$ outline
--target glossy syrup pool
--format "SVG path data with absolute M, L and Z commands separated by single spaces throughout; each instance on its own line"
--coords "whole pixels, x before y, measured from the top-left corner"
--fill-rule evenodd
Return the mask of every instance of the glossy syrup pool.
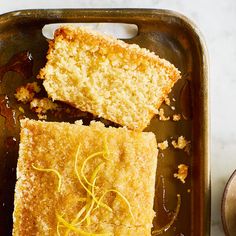
M 156 217 L 153 222 L 155 230 L 161 229 L 171 221 L 177 204 L 177 194 L 181 195 L 181 207 L 177 218 L 174 224 L 164 230 L 160 235 L 190 235 L 191 229 L 191 203 L 192 185 L 191 156 L 182 150 L 176 150 L 171 145 L 171 141 L 182 135 L 191 141 L 191 118 L 192 114 L 191 107 L 191 77 L 189 76 L 187 66 L 181 63 L 183 55 L 177 53 L 173 54 L 169 49 L 169 45 L 165 43 L 161 37 L 145 34 L 140 42 L 140 36 L 128 41 L 137 43 L 156 52 L 161 56 L 173 62 L 182 71 L 183 79 L 176 84 L 170 96 L 171 102 L 175 109 L 162 105 L 167 116 L 180 113 L 186 118 L 178 122 L 168 121 L 161 121 L 155 116 L 145 131 L 151 131 L 155 133 L 159 143 L 167 139 L 169 143 L 169 148 L 159 152 L 154 207 L 156 213 Z M 36 76 L 40 68 L 45 64 L 45 60 L 48 44 L 46 40 L 42 37 L 41 32 L 38 28 L 30 25 L 31 29 L 25 31 L 24 34 L 14 31 L 14 36 L 12 39 L 12 31 L 7 32 L 4 39 L 0 45 L 0 125 L 1 129 L 0 138 L 0 171 L 1 175 L 0 182 L 0 235 L 11 235 L 12 229 L 12 218 L 14 195 L 14 189 L 16 178 L 16 165 L 18 156 L 19 138 L 19 119 L 26 117 L 37 119 L 37 116 L 25 105 L 19 104 L 14 97 L 15 89 L 20 86 L 33 81 L 37 81 Z M 55 117 L 49 114 L 49 120 L 56 121 L 66 121 L 73 122 L 78 119 L 82 119 L 86 125 L 95 118 L 90 114 L 79 112 L 70 117 L 63 113 L 59 116 Z M 177 172 L 177 166 L 182 163 L 189 166 L 189 173 L 185 184 L 183 184 L 172 175 Z M 24 108 L 25 112 L 23 115 L 19 110 L 20 105 Z M 44 91 L 42 96 L 46 95 Z M 172 98 L 176 99 L 175 103 Z
M 12 226 L 12 219 L 11 215 L 13 211 L 14 189 L 15 184 L 16 166 L 18 152 L 19 138 L 18 117 L 15 106 L 10 102 L 10 96 L 12 96 L 12 92 L 5 88 L 5 93 L 0 94 L 0 110 L 1 122 L 3 122 L 1 133 L 1 158 L 0 171 L 1 175 L 0 188 L 0 226 L 0 235 L 6 235 L 10 234 Z M 26 79 L 30 78 L 32 75 L 32 58 L 30 52 L 21 52 L 21 53 L 14 55 L 5 65 L 1 65 L 0 70 L 0 75 L 1 91 L 6 83 L 4 83 L 5 75 L 6 74 L 11 71 L 19 74 Z

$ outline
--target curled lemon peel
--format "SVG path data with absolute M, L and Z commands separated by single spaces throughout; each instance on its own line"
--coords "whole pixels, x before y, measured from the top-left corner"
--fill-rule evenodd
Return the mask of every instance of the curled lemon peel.
M 85 217 L 86 217 L 87 226 L 88 225 L 92 224 L 91 223 L 90 215 L 87 215 L 88 211 L 90 213 L 91 212 L 90 208 L 94 206 L 94 201 L 93 199 L 92 201 L 93 205 L 92 203 L 89 207 L 90 202 L 89 204 L 89 200 L 86 204 L 86 212 L 87 212 Z
M 102 155 L 104 159 L 109 161 L 110 159 L 108 158 L 110 154 L 110 152 L 108 148 L 107 141 L 107 136 L 105 136 L 104 139 L 104 151 L 97 152 L 92 154 L 86 158 L 82 165 L 81 170 L 81 174 L 85 181 L 88 185 L 92 186 L 92 184 L 93 183 L 89 182 L 84 173 L 84 170 L 85 166 L 89 160 L 97 156 Z
M 61 236 L 59 229 L 60 225 L 60 222 L 57 222 L 57 229 L 56 227 L 57 232 L 57 236 Z
M 75 218 L 71 223 L 71 225 L 74 225 L 83 214 L 86 210 L 86 209 L 85 205 L 77 214 Z M 67 229 L 66 234 L 65 232 L 65 236 L 68 236 L 69 232 L 70 234 L 71 229 Z
M 78 198 L 76 199 L 80 202 L 86 202 L 87 198 Z
M 89 206 L 90 202 L 87 203 L 80 211 L 77 215 L 75 219 L 72 221 L 71 225 L 77 226 L 78 225 L 82 223 L 83 221 L 88 220 L 88 221 L 90 225 L 90 215 L 95 203 L 94 199 L 91 200 L 91 204 L 87 211 L 87 207 Z M 91 189 L 92 193 L 95 194 L 94 192 L 96 180 L 97 179 L 96 177 L 100 168 L 103 163 L 99 164 L 101 165 L 98 165 L 92 175 L 91 179 L 93 182 Z M 78 222 L 76 222 L 81 216 L 86 210 L 86 213 L 84 217 Z M 65 236 L 67 236 L 71 230 L 72 229 L 68 229 L 66 232 Z M 88 198 L 87 199 L 88 201 Z
M 83 219 L 78 222 L 75 224 L 76 226 L 80 224 L 87 219 L 88 219 L 93 208 L 95 203 L 94 199 L 92 199 L 90 206 L 88 210 L 86 209 L 87 210 L 86 214 Z M 94 188 L 96 181 L 97 178 L 95 178 L 93 182 L 92 192 L 94 195 Z
M 110 154 L 107 143 L 107 138 L 105 135 L 104 142 L 104 150 L 99 152 L 94 153 L 87 157 L 83 163 L 80 170 L 80 174 L 77 166 L 80 149 L 81 145 L 78 146 L 76 153 L 74 165 L 74 170 L 77 177 L 80 183 L 87 193 L 87 198 L 78 198 L 78 201 L 86 202 L 86 205 L 82 207 L 82 208 L 77 214 L 74 220 L 70 223 L 65 220 L 62 215 L 57 215 L 58 223 L 57 230 L 59 233 L 59 227 L 63 227 L 67 228 L 65 235 L 66 236 L 72 231 L 76 232 L 80 235 L 101 236 L 109 236 L 113 234 L 109 233 L 90 233 L 82 230 L 78 227 L 86 220 L 88 225 L 90 224 L 91 218 L 90 220 L 91 212 L 100 207 L 103 207 L 112 212 L 113 210 L 106 204 L 102 202 L 102 200 L 108 192 L 113 192 L 120 196 L 125 203 L 128 207 L 131 216 L 134 221 L 134 216 L 132 212 L 130 203 L 127 199 L 122 193 L 117 190 L 113 189 L 106 190 L 103 194 L 99 199 L 96 197 L 95 190 L 99 186 L 96 186 L 96 182 L 98 173 L 102 166 L 105 162 L 100 163 L 95 169 L 92 174 L 90 181 L 86 178 L 84 171 L 86 165 L 88 161 L 97 156 L 102 155 L 104 159 L 109 161 L 110 159 L 108 158 Z M 94 207 L 96 202 L 96 207 Z M 83 216 L 81 220 L 80 218 Z
M 72 222 L 73 225 L 74 223 L 75 225 L 76 221 L 78 221 L 78 220 L 83 214 L 86 210 L 86 206 L 85 206 L 77 213 L 76 217 Z
M 88 205 L 90 204 L 89 201 L 86 203 L 86 214 L 85 216 L 87 224 L 88 225 L 92 224 L 91 223 L 90 214 L 91 210 L 90 210 L 92 206 L 93 209 L 94 204 L 94 200 L 92 200 L 92 202 L 90 206 Z
M 92 186 L 90 187 L 89 188 L 90 191 L 92 191 L 93 195 L 96 187 L 95 185 L 96 179 L 96 175 L 97 177 L 99 170 L 100 172 L 101 166 L 105 163 L 100 163 L 95 169 L 93 173 L 92 174 L 91 178 L 91 182 L 93 182 Z M 87 199 L 86 210 L 87 208 L 89 212 L 90 207 L 89 209 L 89 196 L 87 193 L 88 197 Z M 90 216 L 88 216 L 86 220 L 87 221 L 87 225 L 90 225 L 91 221 L 90 220 Z M 94 205 L 94 201 L 92 198 L 93 203 L 91 205 L 95 206 Z M 92 210 L 91 208 L 90 213 Z
M 100 163 L 95 169 L 93 173 L 92 172 L 91 180 L 94 181 L 94 180 L 98 174 L 98 171 L 99 173 L 101 166 L 105 163 Z M 93 185 L 92 186 L 93 188 Z
M 95 169 L 93 173 L 92 174 L 91 178 L 91 182 L 93 182 L 92 187 L 89 187 L 89 190 L 92 191 L 93 194 L 96 194 L 94 193 L 95 189 L 96 177 L 97 176 L 99 171 L 101 167 L 104 163 L 100 163 Z M 89 200 L 90 202 L 89 195 L 87 199 L 88 199 L 86 206 L 87 214 L 89 211 L 89 215 L 86 216 L 87 224 L 88 226 L 91 223 L 90 218 L 90 214 L 93 209 L 94 205 L 94 201 L 92 198 L 91 206 L 90 203 Z M 81 221 L 80 223 L 82 223 Z M 90 208 L 89 206 L 90 205 Z
M 167 231 L 172 225 L 175 221 L 178 215 L 180 209 L 181 203 L 181 197 L 178 193 L 177 196 L 177 204 L 173 217 L 170 222 L 161 228 L 156 230 L 152 231 L 152 235 L 157 235 L 162 234 L 162 233 Z
M 36 170 L 44 172 L 48 172 L 49 173 L 51 172 L 57 175 L 58 179 L 58 190 L 57 188 L 58 192 L 60 192 L 62 180 L 62 178 L 60 174 L 57 170 L 53 169 L 40 168 L 35 166 L 34 165 L 33 163 L 32 166 L 32 167 Z
M 80 149 L 80 144 L 77 149 L 75 160 L 75 164 L 74 167 L 76 175 L 79 181 L 82 186 L 86 191 L 94 200 L 99 206 L 103 207 L 112 212 L 112 209 L 107 205 L 101 202 L 98 202 L 98 201 L 94 194 L 86 187 L 82 181 L 77 168 L 78 157 Z
M 92 233 L 84 231 L 76 227 L 68 222 L 64 219 L 63 218 L 62 216 L 58 215 L 56 215 L 59 222 L 63 224 L 66 228 L 70 229 L 70 230 L 75 232 L 82 236 L 110 236 L 113 234 L 109 233 Z
M 103 152 L 97 152 L 95 153 L 94 153 L 87 157 L 83 163 L 81 169 L 81 175 L 84 179 L 87 184 L 91 186 L 92 186 L 92 183 L 89 182 L 84 173 L 84 169 L 87 162 L 91 159 L 95 157 L 103 154 Z
M 129 209 L 129 212 L 133 220 L 134 220 L 134 216 L 132 212 L 130 203 L 129 202 L 125 196 L 120 192 L 119 191 L 114 189 L 109 189 L 111 190 L 106 190 L 101 197 L 100 196 L 99 202 L 100 203 L 107 193 L 112 192 L 114 192 L 120 196 L 124 201 L 127 205 Z M 96 210 L 99 206 L 99 204 L 98 204 L 96 208 L 93 210 Z

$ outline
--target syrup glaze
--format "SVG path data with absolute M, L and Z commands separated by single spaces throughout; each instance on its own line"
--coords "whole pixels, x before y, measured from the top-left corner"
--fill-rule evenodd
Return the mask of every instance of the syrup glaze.
M 16 124 L 16 115 L 15 110 L 10 107 L 9 103 L 9 99 L 7 95 L 0 95 L 0 115 L 4 117 L 5 119 L 5 125 L 6 129 L 11 130 L 15 128 Z
M 23 51 L 19 53 L 18 53 L 11 57 L 9 61 L 4 65 L 0 67 L 0 82 L 2 81 L 5 74 L 6 73 L 10 71 L 13 71 L 18 73 L 24 77 L 25 78 L 30 78 L 33 74 L 32 70 L 33 68 L 33 58 L 30 52 L 28 51 Z
M 16 116 L 16 111 L 10 106 L 11 102 L 9 98 L 9 94 L 0 94 L 0 114 L 5 120 L 5 130 L 2 130 L 4 139 L 3 145 L 0 149 L 1 160 L 0 167 L 1 176 L 0 187 L 0 235 L 12 235 L 12 215 L 14 204 L 14 192 L 16 177 L 16 166 L 18 154 L 19 135 L 19 131 L 17 127 L 18 120 Z M 19 73 L 24 79 L 28 79 L 32 76 L 33 60 L 32 56 L 29 51 L 24 51 L 14 55 L 6 64 L 0 67 L 0 86 L 3 81 L 4 76 L 7 72 L 12 71 Z

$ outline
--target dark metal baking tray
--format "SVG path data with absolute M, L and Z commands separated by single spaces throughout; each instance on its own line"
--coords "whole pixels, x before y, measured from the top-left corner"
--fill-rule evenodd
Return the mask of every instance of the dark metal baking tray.
M 208 122 L 209 118 L 208 109 L 208 69 L 206 48 L 198 29 L 189 19 L 178 13 L 166 10 L 140 9 L 67 9 L 65 10 L 25 10 L 8 13 L 0 16 L 0 65 L 6 64 L 13 55 L 26 50 L 30 52 L 34 58 L 33 69 L 33 75 L 26 78 L 21 74 L 11 71 L 4 73 L 2 68 L 0 71 L 2 75 L 0 86 L 0 94 L 7 94 L 9 99 L 9 106 L 13 107 L 17 117 L 19 105 L 14 98 L 14 91 L 20 85 L 34 80 L 40 68 L 44 65 L 48 44 L 41 32 L 43 26 L 50 23 L 75 22 L 119 22 L 136 24 L 138 28 L 138 35 L 126 41 L 130 43 L 135 43 L 147 48 L 173 63 L 181 72 L 183 77 L 175 86 L 170 96 L 176 98 L 175 111 L 164 105 L 162 106 L 168 114 L 181 113 L 186 117 L 179 122 L 169 121 L 160 121 L 156 116 L 145 131 L 153 131 L 156 135 L 158 142 L 168 139 L 170 143 L 173 138 L 183 135 L 191 142 L 192 150 L 189 156 L 182 150 L 174 149 L 170 144 L 168 150 L 160 151 L 157 174 L 157 189 L 155 197 L 155 209 L 158 213 L 154 221 L 154 229 L 164 221 L 161 215 L 163 193 L 165 196 L 165 207 L 172 211 L 176 206 L 176 193 L 180 194 L 182 199 L 180 211 L 177 219 L 173 226 L 162 235 L 206 236 L 210 234 L 210 187 L 209 146 L 208 142 L 209 136 Z M 17 159 L 19 132 L 19 122 L 10 127 L 5 123 L 4 118 L 0 115 L 0 235 L 11 235 L 15 177 L 15 170 Z M 189 173 L 185 185 L 172 176 L 177 170 L 177 166 L 181 163 L 187 164 L 189 168 Z M 164 191 L 159 184 L 165 181 Z M 25 116 L 34 117 L 29 111 Z

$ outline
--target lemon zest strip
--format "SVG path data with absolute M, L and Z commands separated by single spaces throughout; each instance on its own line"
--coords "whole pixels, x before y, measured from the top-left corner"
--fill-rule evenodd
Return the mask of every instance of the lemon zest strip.
M 106 190 L 100 198 L 99 201 L 100 204 L 100 201 L 104 198 L 107 193 L 111 192 L 115 192 L 117 194 L 124 200 L 128 207 L 129 208 L 129 212 L 133 219 L 134 221 L 134 216 L 131 209 L 131 206 L 129 202 L 125 196 L 120 192 L 119 191 L 114 189 L 109 189 L 111 190 Z M 99 203 L 96 208 L 93 210 L 95 210 L 99 207 Z
M 109 233 L 92 233 L 86 232 L 76 227 L 69 223 L 65 220 L 59 215 L 57 215 L 57 218 L 60 223 L 61 223 L 67 228 L 75 232 L 80 234 L 82 236 L 110 236 L 113 234 Z
M 98 152 L 94 153 L 86 158 L 82 165 L 81 170 L 81 174 L 85 181 L 88 185 L 92 186 L 92 183 L 89 182 L 84 173 L 84 169 L 87 162 L 91 159 L 95 157 L 103 154 L 103 152 Z
M 91 204 L 86 214 L 83 219 L 78 222 L 75 224 L 76 226 L 80 224 L 85 220 L 89 218 L 87 217 L 89 217 L 92 210 L 94 206 L 95 202 L 92 198 Z M 94 189 L 95 183 L 97 178 L 95 178 L 93 182 L 93 187 L 92 192 L 94 195 Z
M 60 192 L 61 185 L 62 181 L 62 178 L 60 174 L 57 170 L 53 169 L 48 169 L 40 168 L 33 165 L 35 164 L 32 164 L 32 167 L 36 170 L 44 172 L 48 172 L 48 173 L 52 172 L 57 175 L 58 179 L 58 192 Z
M 61 236 L 59 229 L 60 225 L 60 222 L 57 222 L 57 229 L 56 227 L 57 232 L 57 236 Z
M 85 166 L 89 160 L 97 156 L 102 155 L 104 159 L 109 161 L 110 159 L 108 158 L 110 154 L 110 152 L 108 148 L 107 141 L 107 136 L 105 136 L 104 139 L 104 148 L 105 152 L 103 151 L 97 152 L 92 154 L 86 158 L 82 165 L 81 170 L 81 174 L 85 181 L 88 185 L 92 186 L 92 183 L 89 182 L 84 173 L 84 170 Z
M 86 210 L 86 207 L 85 206 L 82 208 L 81 209 L 77 214 L 75 218 L 71 223 L 73 226 L 76 222 Z M 66 234 L 65 232 L 65 236 L 69 236 L 68 235 L 71 230 L 72 229 L 67 229 Z
M 101 201 L 99 202 L 92 192 L 86 187 L 82 181 L 78 172 L 77 165 L 79 152 L 80 150 L 80 144 L 77 150 L 75 159 L 75 163 L 74 167 L 76 175 L 79 181 L 82 186 L 87 192 L 94 200 L 98 205 L 103 207 L 112 212 L 112 209 L 107 205 L 101 202 Z
M 97 179 L 97 177 L 96 177 L 100 169 L 103 164 L 104 163 L 100 163 L 96 168 L 93 173 L 91 179 L 91 180 L 93 183 L 91 189 L 92 193 L 95 194 L 94 192 L 95 188 L 95 184 Z M 92 199 L 91 204 L 84 217 L 80 222 L 76 223 L 76 225 L 78 225 L 82 223 L 86 218 L 87 220 L 88 226 L 90 223 L 90 214 L 93 209 L 95 201 L 93 200 L 95 199 Z M 88 202 L 86 205 L 86 210 L 89 204 Z
M 100 163 L 95 169 L 93 173 L 92 174 L 91 178 L 91 182 L 94 182 L 92 187 L 89 187 L 89 190 L 93 192 L 91 193 L 94 193 L 94 189 L 96 188 L 94 180 L 97 181 L 95 180 L 98 173 L 101 167 L 104 163 Z M 87 220 L 87 225 L 90 225 L 91 221 L 90 220 L 90 216 L 88 216 L 86 220 Z M 89 206 L 88 202 L 86 205 L 86 208 L 90 207 Z M 92 210 L 91 208 L 90 213 Z M 94 201 L 93 199 L 92 201 Z M 94 203 L 93 204 L 94 206 Z
M 78 198 L 77 200 L 80 202 L 84 202 L 88 199 L 86 198 Z
M 94 202 L 93 198 L 90 206 L 83 219 L 76 223 L 76 222 L 85 211 L 88 208 L 86 207 L 90 204 L 85 204 L 87 205 L 83 207 L 77 215 L 75 219 L 70 223 L 75 226 L 76 226 L 80 224 L 86 219 L 88 224 L 88 221 L 90 225 L 90 217 L 89 217 L 92 210 L 94 206 L 95 200 Z M 91 181 L 93 181 L 92 187 L 91 190 L 94 195 L 95 184 L 97 178 L 96 177 L 101 167 L 104 163 L 100 163 L 96 168 L 93 173 L 91 177 Z M 67 229 L 65 236 L 69 236 L 68 235 L 71 230 L 72 229 Z M 87 193 L 89 198 L 90 195 Z M 88 198 L 87 199 L 88 201 Z
M 75 224 L 76 222 L 82 215 L 86 210 L 86 209 L 85 205 L 77 214 L 76 218 L 72 221 L 72 224 Z
M 94 200 L 92 200 L 92 202 L 91 206 L 90 206 L 89 205 L 89 200 L 86 204 L 86 216 L 87 214 L 90 210 L 90 209 L 92 205 L 93 208 L 94 204 Z M 89 214 L 86 218 L 87 224 L 88 225 L 92 224 L 91 223 L 90 216 Z
M 87 225 L 91 224 L 90 223 L 90 214 L 93 209 L 95 201 L 94 200 L 93 198 L 91 202 L 90 208 L 89 205 L 90 203 L 88 202 L 87 201 L 86 208 L 86 212 L 87 210 L 85 217 L 80 222 L 76 223 L 76 225 L 81 224 L 86 218 L 87 222 Z M 89 189 L 94 195 L 95 187 L 96 179 L 97 179 L 96 177 L 101 167 L 104 163 L 100 163 L 95 169 L 93 173 L 92 172 L 91 181 L 93 182 L 92 187 L 89 187 Z M 88 196 L 87 200 L 89 199 L 89 195 L 87 194 Z

